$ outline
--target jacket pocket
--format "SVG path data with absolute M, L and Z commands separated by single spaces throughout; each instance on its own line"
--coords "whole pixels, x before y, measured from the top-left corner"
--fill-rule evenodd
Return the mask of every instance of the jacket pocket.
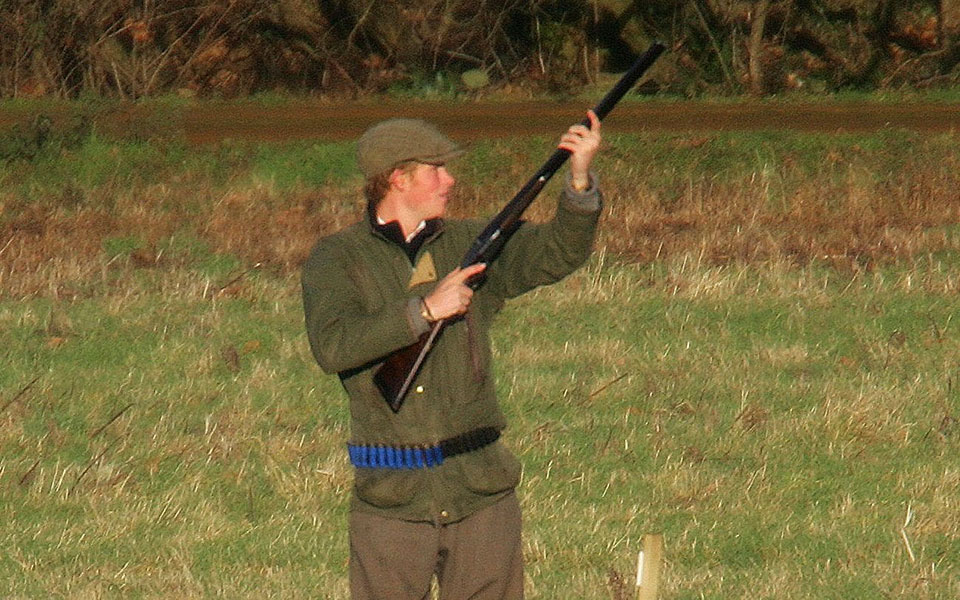
M 521 465 L 519 461 L 507 447 L 500 442 L 496 442 L 478 451 L 462 455 L 462 460 L 458 461 L 465 487 L 472 492 L 481 495 L 491 495 L 514 488 L 520 483 Z
M 356 497 L 373 506 L 380 508 L 396 508 L 410 504 L 417 488 L 417 479 L 413 473 L 388 469 L 357 469 L 354 484 Z

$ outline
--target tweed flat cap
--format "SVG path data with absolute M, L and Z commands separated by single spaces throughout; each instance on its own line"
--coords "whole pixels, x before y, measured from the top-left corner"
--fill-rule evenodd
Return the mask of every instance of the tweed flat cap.
M 432 164 L 441 164 L 463 153 L 464 150 L 442 133 L 432 124 L 420 119 L 402 118 L 393 118 L 378 123 L 370 127 L 360 138 L 357 145 L 357 163 L 364 176 L 368 178 L 378 175 L 405 162 L 414 161 Z

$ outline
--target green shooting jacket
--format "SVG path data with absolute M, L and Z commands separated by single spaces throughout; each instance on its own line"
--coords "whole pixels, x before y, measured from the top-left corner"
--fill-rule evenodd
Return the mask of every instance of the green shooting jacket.
M 557 282 L 583 264 L 592 250 L 601 204 L 597 184 L 580 194 L 570 187 L 568 175 L 554 218 L 545 224 L 524 223 L 485 272 L 486 282 L 476 291 L 466 316 L 446 326 L 432 349 L 398 413 L 393 412 L 372 381 L 374 373 L 388 354 L 415 343 L 430 326 L 419 313 L 419 298 L 428 294 L 442 277 L 454 269 L 486 223 L 472 220 L 448 220 L 422 245 L 412 264 L 402 247 L 381 235 L 366 219 L 318 241 L 302 270 L 302 287 L 307 333 L 314 357 L 325 372 L 338 374 L 349 398 L 351 443 L 368 445 L 429 446 L 482 426 L 503 429 L 507 424 L 496 399 L 491 363 L 490 328 L 504 301 L 541 285 Z M 393 518 L 442 524 L 457 521 L 509 494 L 519 482 L 520 464 L 513 454 L 499 441 L 480 449 L 448 458 L 439 466 L 417 469 L 356 468 L 351 508 Z M 436 276 L 429 277 L 431 260 Z

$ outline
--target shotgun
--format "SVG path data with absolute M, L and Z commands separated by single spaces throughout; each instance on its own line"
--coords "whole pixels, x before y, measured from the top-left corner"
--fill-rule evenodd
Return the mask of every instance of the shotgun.
M 460 264 L 461 269 L 482 262 L 489 264 L 499 253 L 520 224 L 520 217 L 550 179 L 569 157 L 570 152 L 564 149 L 557 149 L 515 196 L 489 223 L 473 242 Z M 398 412 L 408 391 L 446 322 L 440 319 L 414 344 L 391 354 L 375 373 L 374 381 L 379 390 L 394 412 Z M 592 110 L 601 121 L 614 107 L 664 51 L 666 46 L 656 41 L 627 71 Z M 469 283 L 475 290 L 482 281 L 482 273 L 480 278 Z M 584 119 L 583 124 L 589 127 L 589 119 Z

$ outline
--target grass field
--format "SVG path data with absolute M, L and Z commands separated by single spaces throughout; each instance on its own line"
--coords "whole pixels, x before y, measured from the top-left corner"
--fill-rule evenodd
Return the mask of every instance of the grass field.
M 528 598 L 630 599 L 641 535 L 661 531 L 667 541 L 663 598 L 944 599 L 960 597 L 960 346 L 956 318 L 960 298 L 960 146 L 956 137 L 889 131 L 862 135 L 737 134 L 609 135 L 599 165 L 608 205 L 595 258 L 573 277 L 509 303 L 495 332 L 498 386 L 511 425 L 504 437 L 526 465 L 520 495 L 524 507 Z M 117 139 L 95 135 L 49 137 L 32 152 L 11 153 L 0 172 L 0 428 L 1 577 L 10 598 L 347 598 L 345 515 L 352 477 L 342 446 L 348 434 L 344 397 L 335 378 L 323 376 L 309 355 L 300 310 L 298 267 L 317 236 L 355 220 L 361 207 L 349 144 L 222 145 L 194 149 L 174 139 Z M 479 141 L 459 163 L 455 215 L 485 215 L 499 207 L 550 152 L 550 139 Z M 530 212 L 534 220 L 549 217 L 557 188 L 553 183 Z

